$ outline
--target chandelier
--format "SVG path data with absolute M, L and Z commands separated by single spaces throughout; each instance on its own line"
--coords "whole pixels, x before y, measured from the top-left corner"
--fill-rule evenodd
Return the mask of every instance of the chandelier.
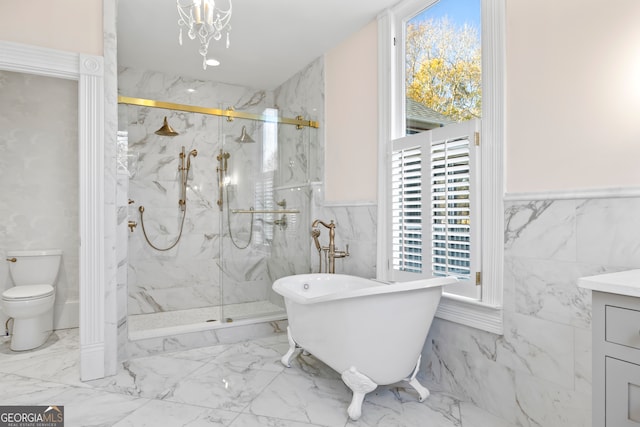
M 208 64 L 214 66 L 219 65 L 218 61 L 212 58 L 207 58 L 209 43 L 213 37 L 214 41 L 219 41 L 222 37 L 222 33 L 226 31 L 226 47 L 228 48 L 230 43 L 229 38 L 229 34 L 231 29 L 230 22 L 232 11 L 232 7 L 231 0 L 228 0 L 229 5 L 227 10 L 216 8 L 216 4 L 215 0 L 177 0 L 177 7 L 179 15 L 179 19 L 178 23 L 180 28 L 179 40 L 181 46 L 183 41 L 183 27 L 187 27 L 187 35 L 192 41 L 197 37 L 200 42 L 200 47 L 199 52 L 203 58 L 203 69 L 206 69 Z

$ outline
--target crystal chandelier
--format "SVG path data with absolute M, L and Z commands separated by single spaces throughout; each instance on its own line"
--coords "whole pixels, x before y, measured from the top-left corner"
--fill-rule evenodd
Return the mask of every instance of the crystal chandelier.
M 177 7 L 179 15 L 179 19 L 178 23 L 180 28 L 179 39 L 180 46 L 182 45 L 183 37 L 183 26 L 187 28 L 188 37 L 192 40 L 197 37 L 200 42 L 200 47 L 199 52 L 203 58 L 203 69 L 207 70 L 207 65 L 218 65 L 219 62 L 211 58 L 207 58 L 209 43 L 212 38 L 218 42 L 222 37 L 222 33 L 226 31 L 226 47 L 229 47 L 230 20 L 232 13 L 232 7 L 231 0 L 227 0 L 229 4 L 228 9 L 224 10 L 216 7 L 216 0 L 177 0 Z

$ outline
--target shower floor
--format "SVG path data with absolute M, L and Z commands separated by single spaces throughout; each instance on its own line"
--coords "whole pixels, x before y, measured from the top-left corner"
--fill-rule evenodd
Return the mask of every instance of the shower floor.
M 206 324 L 204 323 L 215 324 L 228 323 L 228 319 L 234 321 L 251 318 L 256 318 L 285 313 L 285 309 L 268 301 L 257 301 L 245 303 L 224 305 L 223 313 L 220 306 L 218 306 L 144 314 L 132 315 L 128 315 L 128 328 L 130 333 L 178 327 L 187 325 Z

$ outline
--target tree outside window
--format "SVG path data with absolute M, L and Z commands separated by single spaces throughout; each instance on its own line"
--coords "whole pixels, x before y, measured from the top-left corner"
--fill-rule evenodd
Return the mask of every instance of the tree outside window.
M 405 84 L 407 103 L 407 134 L 455 122 L 459 122 L 481 117 L 482 99 L 481 44 L 479 24 L 479 0 L 442 0 L 407 22 L 405 48 L 406 55 L 405 74 Z M 415 121 L 432 121 L 434 125 L 416 129 Z

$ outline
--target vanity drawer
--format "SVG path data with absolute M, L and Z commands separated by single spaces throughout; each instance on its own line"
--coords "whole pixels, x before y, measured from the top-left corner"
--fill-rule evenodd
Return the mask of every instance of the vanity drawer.
M 636 427 L 640 426 L 640 366 L 613 358 L 607 357 L 605 359 L 606 378 L 605 405 L 606 418 L 605 427 Z
M 640 349 L 640 311 L 614 306 L 606 305 L 605 310 L 605 337 L 606 341 L 638 349 Z

